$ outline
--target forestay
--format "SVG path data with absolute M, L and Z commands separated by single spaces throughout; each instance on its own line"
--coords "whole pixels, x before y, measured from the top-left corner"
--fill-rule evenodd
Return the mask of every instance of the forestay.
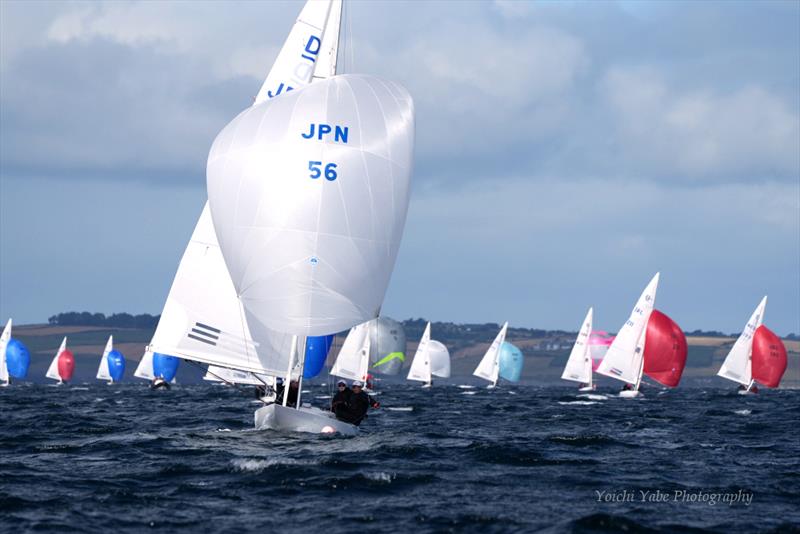
M 606 355 L 597 370 L 597 373 L 632 384 L 638 385 L 641 376 L 645 338 L 644 334 L 646 325 L 654 306 L 660 273 L 656 273 L 639 298 L 629 317 L 610 346 Z

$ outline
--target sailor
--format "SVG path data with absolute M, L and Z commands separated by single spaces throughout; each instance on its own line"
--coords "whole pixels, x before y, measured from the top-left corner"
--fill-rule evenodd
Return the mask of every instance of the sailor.
M 331 403 L 331 411 L 335 413 L 339 410 L 346 410 L 348 402 L 352 393 L 350 389 L 347 386 L 345 381 L 341 380 L 337 382 L 337 392 L 334 396 Z
M 157 377 L 152 380 L 150 387 L 152 389 L 165 389 L 170 390 L 170 384 L 165 380 L 161 377 Z
M 627 383 L 623 386 L 622 391 L 632 391 L 634 388 L 633 384 Z
M 362 390 L 363 384 L 359 381 L 354 381 L 351 385 L 352 393 L 348 405 L 353 424 L 358 425 L 366 417 L 369 407 L 378 408 L 380 404 L 366 393 Z

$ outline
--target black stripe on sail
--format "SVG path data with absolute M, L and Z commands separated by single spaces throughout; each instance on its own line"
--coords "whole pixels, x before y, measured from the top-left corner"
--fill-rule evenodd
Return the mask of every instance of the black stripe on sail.
M 198 334 L 217 340 L 219 339 L 219 336 L 194 328 L 190 331 L 197 334 Z
M 196 336 L 190 333 L 188 336 L 189 338 L 211 345 L 216 347 L 216 343 L 207 339 Z
M 197 327 L 202 328 L 208 330 L 217 334 L 221 334 L 221 330 L 218 329 L 204 324 L 202 323 L 197 322 L 195 323 Z

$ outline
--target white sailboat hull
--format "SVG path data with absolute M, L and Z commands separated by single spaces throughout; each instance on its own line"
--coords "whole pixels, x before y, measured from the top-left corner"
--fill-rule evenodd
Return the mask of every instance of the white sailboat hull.
M 624 398 L 636 398 L 642 396 L 643 396 L 641 392 L 637 390 L 627 390 L 619 392 L 619 397 Z
M 359 430 L 356 426 L 336 419 L 332 413 L 315 408 L 306 407 L 298 409 L 287 407 L 277 404 L 271 404 L 258 409 L 255 413 L 255 428 L 259 430 L 267 429 L 288 432 L 327 433 L 336 433 L 349 436 L 358 434 Z
M 590 392 L 595 390 L 596 389 L 594 385 L 590 385 L 590 386 L 581 387 L 578 391 L 581 392 Z

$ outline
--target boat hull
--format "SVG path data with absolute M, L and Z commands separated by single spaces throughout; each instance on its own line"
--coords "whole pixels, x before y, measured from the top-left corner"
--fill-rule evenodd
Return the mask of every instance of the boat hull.
M 642 395 L 640 391 L 636 390 L 627 390 L 619 392 L 619 397 L 624 398 L 634 398 L 641 397 Z
M 344 435 L 358 435 L 358 428 L 354 425 L 337 420 L 332 413 L 323 411 L 316 408 L 306 407 L 298 409 L 286 407 L 278 404 L 270 404 L 259 409 L 254 413 L 255 428 L 259 430 L 267 429 L 288 432 L 327 433 L 331 434 L 336 433 Z
M 579 388 L 578 392 L 590 392 L 595 390 L 595 386 L 593 385 L 591 386 L 587 386 Z

